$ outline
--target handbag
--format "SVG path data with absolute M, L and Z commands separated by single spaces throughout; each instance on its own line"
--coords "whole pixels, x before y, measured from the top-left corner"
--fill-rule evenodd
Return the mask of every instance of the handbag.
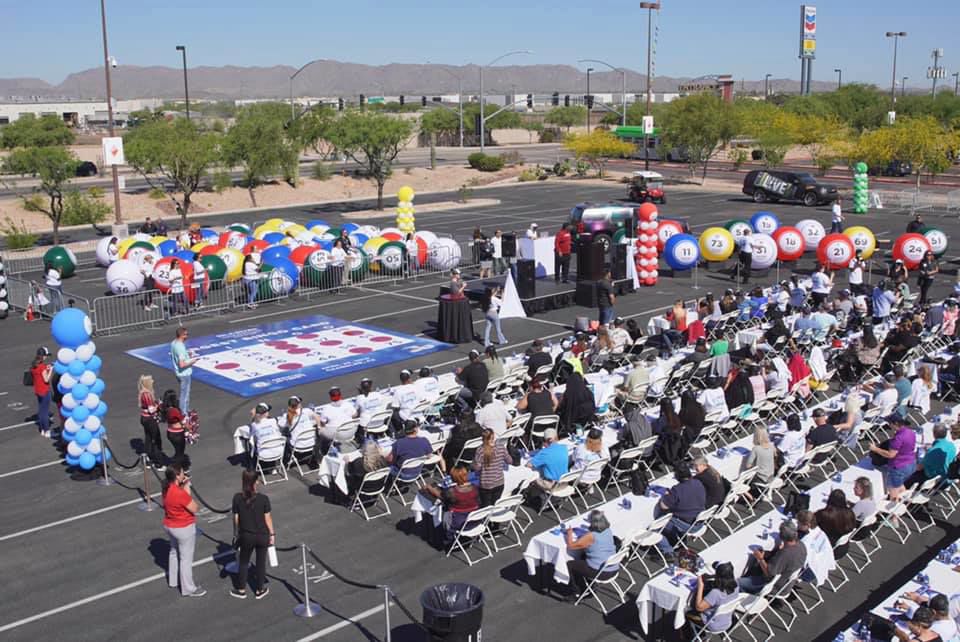
M 799 493 L 795 491 L 790 491 L 785 507 L 785 512 L 788 514 L 795 515 L 804 510 L 809 510 L 810 502 L 810 496 L 805 494 Z
M 648 488 L 648 481 L 645 474 L 639 470 L 632 470 L 629 476 L 630 487 L 633 494 L 637 496 L 644 496 Z
M 889 459 L 877 453 L 871 452 L 869 457 L 874 468 L 879 468 L 890 463 Z M 885 450 L 889 449 L 890 443 L 889 439 L 877 445 L 879 446 L 877 447 Z
M 34 380 L 32 371 L 28 369 L 23 372 L 23 385 L 27 387 L 32 387 L 34 383 Z

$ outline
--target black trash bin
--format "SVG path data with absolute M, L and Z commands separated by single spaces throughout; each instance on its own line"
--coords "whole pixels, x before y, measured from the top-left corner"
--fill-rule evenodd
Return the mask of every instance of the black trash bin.
M 420 597 L 423 614 L 423 623 L 431 634 L 431 640 L 442 640 L 446 642 L 480 642 L 484 597 L 483 593 L 478 587 L 464 583 L 446 583 L 433 586 L 423 591 Z

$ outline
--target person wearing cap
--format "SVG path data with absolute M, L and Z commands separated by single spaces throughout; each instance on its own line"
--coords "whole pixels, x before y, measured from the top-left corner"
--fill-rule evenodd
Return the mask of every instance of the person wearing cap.
M 360 382 L 358 389 L 358 395 L 354 397 L 353 402 L 360 427 L 365 429 L 369 424 L 370 420 L 375 414 L 384 410 L 386 406 L 386 401 L 380 393 L 374 390 L 373 380 L 365 377 Z M 358 434 L 358 442 L 363 440 Z
M 526 231 L 525 235 L 527 239 L 533 240 L 538 238 L 538 225 L 536 222 L 532 222 Z
M 465 284 L 462 279 L 460 270 L 456 268 L 451 270 L 451 278 L 448 286 L 450 297 L 457 299 L 464 297 Z
M 860 294 L 865 293 L 863 274 L 866 267 L 866 262 L 863 258 L 862 250 L 855 250 L 855 255 L 848 265 L 848 282 L 850 286 L 850 290 L 855 294 Z
M 272 408 L 268 403 L 262 402 L 257 404 L 251 411 L 251 421 L 248 428 L 249 446 L 252 450 L 251 455 L 255 457 L 260 456 L 271 459 L 282 457 L 284 449 L 284 442 L 283 435 L 276 420 L 269 415 Z M 279 473 L 280 469 L 276 467 L 275 472 Z M 267 443 L 274 440 L 273 444 Z
M 288 440 L 291 445 L 296 444 L 303 434 L 314 434 L 317 429 L 316 418 L 312 410 L 303 406 L 301 398 L 297 394 L 288 398 L 286 411 L 278 419 L 278 425 L 283 433 L 287 435 Z
M 838 437 L 836 429 L 827 419 L 827 412 L 822 408 L 816 408 L 812 414 L 814 426 L 806 436 L 807 447 L 806 450 L 808 451 L 823 445 L 838 442 Z M 814 460 L 815 463 L 820 463 L 829 457 L 829 454 L 825 453 L 817 456 Z
M 897 430 L 885 448 L 875 443 L 869 446 L 869 451 L 887 460 L 886 464 L 882 466 L 884 477 L 884 485 L 890 499 L 895 501 L 905 490 L 905 481 L 916 468 L 916 442 L 917 436 L 912 427 L 905 420 L 891 419 L 887 423 Z
M 849 319 L 852 315 L 854 311 L 854 305 L 851 296 L 852 293 L 850 289 L 844 289 L 839 292 L 837 297 L 833 302 L 833 310 L 839 314 L 842 313 L 844 318 Z
M 920 288 L 920 296 L 918 304 L 922 306 L 928 303 L 928 297 L 929 289 L 933 283 L 934 277 L 940 270 L 939 265 L 932 251 L 927 251 L 919 266 L 918 285 Z
M 539 339 L 534 339 L 528 352 L 529 353 L 526 361 L 528 377 L 532 378 L 540 367 L 553 364 L 553 360 L 550 354 L 543 350 L 543 342 Z
M 393 414 L 391 418 L 391 426 L 395 435 L 401 435 L 405 422 L 414 419 L 415 409 L 420 402 L 420 398 L 416 387 L 412 382 L 412 373 L 406 369 L 400 371 L 400 385 L 393 387 L 391 399 L 389 405 L 393 410 Z
M 321 449 L 325 452 L 333 442 L 348 443 L 353 439 L 355 435 L 345 435 L 338 432 L 343 425 L 357 417 L 358 412 L 354 405 L 343 401 L 341 389 L 335 385 L 329 391 L 330 403 L 321 406 L 319 410 L 319 418 L 321 442 Z
M 569 283 L 569 270 L 573 245 L 573 237 L 569 230 L 568 224 L 564 223 L 561 227 L 555 238 L 554 248 L 555 252 L 555 282 L 559 283 L 562 279 L 563 283 Z
M 422 367 L 418 372 L 418 377 L 413 384 L 417 392 L 418 398 L 421 403 L 425 401 L 433 403 L 437 400 L 440 390 L 439 379 L 434 375 L 429 367 Z
M 51 381 L 53 374 L 52 366 L 48 361 L 50 353 L 46 347 L 42 346 L 37 349 L 35 357 L 30 368 L 33 390 L 37 400 L 37 423 L 40 435 L 47 438 L 51 437 L 50 421 Z
M 467 365 L 456 370 L 457 380 L 462 386 L 457 398 L 457 405 L 463 411 L 471 409 L 486 389 L 489 382 L 488 372 L 481 360 L 478 350 L 471 350 L 468 356 L 469 361 Z
M 510 425 L 511 421 L 507 408 L 503 401 L 494 395 L 489 391 L 485 391 L 480 398 L 480 409 L 476 411 L 475 418 L 478 424 L 485 429 L 492 430 L 498 438 L 505 432 Z
M 909 297 L 909 284 L 908 286 L 909 273 L 905 265 L 904 261 L 900 259 L 896 259 L 890 269 L 889 278 L 902 297 Z
M 539 477 L 534 483 L 540 488 L 546 490 L 553 488 L 561 477 L 569 471 L 569 453 L 566 446 L 558 442 L 558 434 L 555 428 L 547 428 L 543 434 L 543 447 L 534 453 L 527 464 L 528 468 L 535 470 L 539 473 Z
M 887 285 L 886 281 L 880 280 L 873 289 L 871 297 L 872 307 L 872 321 L 875 326 L 884 324 L 891 314 L 892 307 L 898 303 L 899 298 Z

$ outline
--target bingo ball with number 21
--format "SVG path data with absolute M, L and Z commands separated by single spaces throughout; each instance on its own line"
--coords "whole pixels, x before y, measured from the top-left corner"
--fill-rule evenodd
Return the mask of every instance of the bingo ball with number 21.
M 750 236 L 750 240 L 752 251 L 751 267 L 755 269 L 766 269 L 774 265 L 777 259 L 778 253 L 778 248 L 776 243 L 770 235 L 762 233 L 757 233 Z
M 915 233 L 908 233 L 900 236 L 895 242 L 892 251 L 893 258 L 902 260 L 908 269 L 914 269 L 918 267 L 926 252 L 932 251 L 931 244 L 925 236 Z
M 832 269 L 842 269 L 847 267 L 853 258 L 855 253 L 855 249 L 851 240 L 847 235 L 840 233 L 833 233 L 826 236 L 820 243 L 817 250 L 818 261 L 828 266 Z
M 771 235 L 776 243 L 778 252 L 778 259 L 782 261 L 795 261 L 801 258 L 804 252 L 805 242 L 803 234 L 796 228 L 792 226 L 781 226 Z
M 705 230 L 700 236 L 699 243 L 701 253 L 707 261 L 723 261 L 729 258 L 733 253 L 735 244 L 733 235 L 727 229 L 720 227 L 712 227 Z
M 675 270 L 687 270 L 693 268 L 698 262 L 700 255 L 700 250 L 696 238 L 688 234 L 676 234 L 669 238 L 664 247 L 664 258 L 669 267 Z

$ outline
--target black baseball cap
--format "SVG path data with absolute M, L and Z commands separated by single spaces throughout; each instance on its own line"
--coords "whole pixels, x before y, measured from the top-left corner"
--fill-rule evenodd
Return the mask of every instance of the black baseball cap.
M 822 417 L 826 416 L 826 411 L 822 408 L 817 408 L 813 411 L 812 416 L 815 417 Z
M 270 404 L 264 402 L 260 402 L 255 406 L 255 410 L 256 414 L 265 414 L 269 413 L 272 408 Z

